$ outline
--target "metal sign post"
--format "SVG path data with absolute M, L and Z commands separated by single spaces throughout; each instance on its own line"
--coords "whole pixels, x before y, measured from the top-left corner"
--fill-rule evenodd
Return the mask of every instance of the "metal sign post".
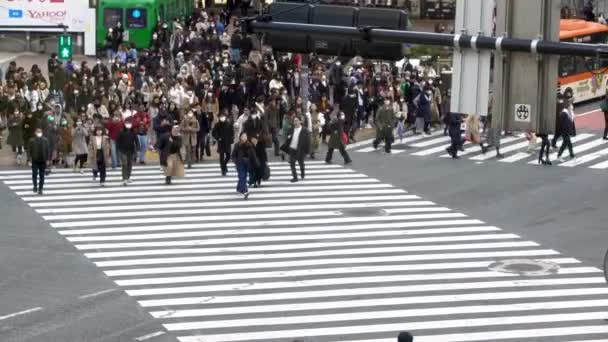
M 491 59 L 491 52 L 487 50 L 478 50 L 475 45 L 472 49 L 464 49 L 456 48 L 454 52 L 452 83 L 451 110 L 454 112 L 487 115 L 490 87 Z M 493 1 L 483 0 L 458 0 L 456 14 L 455 32 L 465 33 L 476 37 L 480 35 L 491 36 L 493 29 L 493 17 L 494 5 Z M 454 39 L 459 39 L 458 34 Z
M 546 133 L 554 133 L 556 106 L 555 96 L 557 92 L 558 56 L 550 55 L 540 55 L 538 47 L 540 41 L 559 43 L 559 31 L 560 9 L 559 3 L 551 0 L 497 0 L 497 13 L 496 34 L 500 40 L 496 43 L 494 88 L 493 119 L 501 128 L 512 131 L 520 131 Z M 530 53 L 506 51 L 501 44 L 507 37 L 513 39 L 530 39 Z

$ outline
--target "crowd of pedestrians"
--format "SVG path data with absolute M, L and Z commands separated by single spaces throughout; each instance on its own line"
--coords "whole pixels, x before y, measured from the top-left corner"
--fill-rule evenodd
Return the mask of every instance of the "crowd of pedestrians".
M 382 145 L 389 154 L 396 137 L 402 142 L 407 132 L 430 135 L 432 130 L 444 125 L 444 134 L 452 137 L 453 145 L 447 150 L 455 159 L 464 139 L 481 145 L 484 152 L 494 145 L 500 158 L 500 131 L 492 129 L 490 117 L 482 123 L 487 139 L 481 140 L 479 116 L 469 114 L 464 130 L 462 117 L 449 112 L 449 99 L 438 74 L 431 64 L 412 65 L 406 58 L 400 67 L 393 63 L 379 63 L 361 59 L 324 61 L 313 55 L 276 53 L 267 48 L 254 36 L 241 31 L 237 8 L 219 13 L 199 11 L 187 18 L 177 18 L 171 23 L 159 23 L 153 35 L 150 49 L 138 50 L 122 41 L 123 30 L 119 24 L 107 33 L 105 52 L 91 66 L 88 62 L 60 61 L 55 53 L 47 62 L 48 78 L 36 64 L 27 70 L 11 61 L 0 86 L 0 145 L 3 131 L 8 131 L 7 143 L 12 147 L 17 165 L 30 164 L 40 180 L 34 183 L 34 191 L 43 193 L 43 179 L 54 167 L 71 167 L 82 174 L 86 168 L 92 170 L 94 180 L 104 187 L 107 169 L 121 168 L 124 187 L 130 183 L 133 163 L 146 164 L 152 158 L 159 160 L 167 184 L 184 175 L 184 170 L 218 152 L 221 175 L 227 175 L 230 159 L 236 164 L 239 175 L 238 191 L 247 199 L 249 186 L 259 187 L 270 178 L 269 154 L 290 162 L 293 183 L 305 178 L 305 160 L 316 158 L 323 144 L 327 145 L 325 162 L 332 163 L 334 151 L 338 149 L 346 165 L 352 162 L 345 145 L 355 142 L 355 133 L 362 128 L 376 128 L 375 149 Z M 559 115 L 565 147 L 569 147 L 567 113 Z

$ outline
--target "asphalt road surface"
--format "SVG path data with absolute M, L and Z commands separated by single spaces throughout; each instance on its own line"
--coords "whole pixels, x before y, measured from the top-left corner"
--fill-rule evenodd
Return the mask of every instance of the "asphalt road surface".
M 338 154 L 333 165 L 309 161 L 305 180 L 292 185 L 286 163 L 272 164 L 272 179 L 260 189 L 253 189 L 249 202 L 234 194 L 235 174 L 222 179 L 215 164 L 199 165 L 171 187 L 162 185 L 162 176 L 156 166 L 135 169 L 133 185 L 121 187 L 118 172 L 111 172 L 108 187 L 101 189 L 89 177 L 59 170 L 49 178 L 44 197 L 32 195 L 27 170 L 0 172 L 3 227 L 0 248 L 5 279 L 0 297 L 0 341 L 172 341 L 294 341 L 394 341 L 398 331 L 411 330 L 419 341 L 592 341 L 607 336 L 608 288 L 599 269 L 608 240 L 605 225 L 608 219 L 604 197 L 607 189 L 606 171 L 578 165 L 573 167 L 531 165 L 526 158 L 509 164 L 471 152 L 460 160 L 443 159 L 439 153 L 415 154 L 445 143 L 437 137 L 426 137 L 400 147 L 404 152 L 387 155 L 378 151 L 356 152 L 369 146 L 366 142 L 352 148 L 353 168 L 343 168 Z M 580 143 L 599 140 L 593 134 Z

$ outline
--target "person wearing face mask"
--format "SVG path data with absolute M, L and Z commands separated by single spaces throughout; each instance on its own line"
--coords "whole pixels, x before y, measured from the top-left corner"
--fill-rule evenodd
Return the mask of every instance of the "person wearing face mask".
M 228 169 L 227 165 L 230 159 L 231 150 L 234 139 L 234 131 L 232 125 L 232 123 L 228 120 L 226 114 L 222 113 L 219 118 L 219 122 L 213 127 L 212 134 L 213 138 L 217 141 L 217 151 L 219 155 L 219 159 L 222 176 L 226 176 Z
M 431 135 L 430 128 L 432 117 L 432 111 L 431 107 L 433 99 L 433 92 L 431 88 L 426 88 L 423 93 L 416 97 L 414 101 L 417 108 L 416 115 L 416 125 L 415 130 L 423 130 L 427 135 Z
M 111 143 L 111 166 L 113 170 L 121 166 L 120 160 L 121 162 L 120 153 L 116 147 L 116 142 L 118 138 L 119 132 L 124 128 L 124 123 L 122 120 L 121 114 L 117 109 L 114 114 L 111 120 L 107 122 L 105 126 L 108 131 L 108 135 L 110 139 Z
M 181 123 L 182 141 L 185 148 L 186 154 L 186 160 L 187 168 L 191 170 L 197 143 L 197 137 L 200 130 L 199 122 L 193 111 L 189 111 L 186 116 Z
M 31 162 L 30 153 L 27 149 L 29 146 L 28 141 L 34 136 L 36 128 L 38 128 L 39 124 L 39 120 L 30 112 L 28 112 L 22 123 L 22 127 L 23 140 L 25 143 L 24 149 L 25 148 L 27 158 L 27 162 Z
M 562 138 L 562 144 L 559 149 L 557 157 L 560 163 L 566 161 L 561 157 L 566 147 L 569 151 L 570 159 L 574 159 L 575 155 L 573 151 L 573 146 L 571 140 L 571 136 L 576 136 L 576 130 L 575 125 L 573 108 L 570 103 L 568 98 L 560 105 L 558 105 L 559 110 L 558 117 L 559 122 L 558 125 L 559 129 L 554 136 L 558 136 Z
M 259 110 L 256 108 L 251 108 L 250 110 L 253 114 L 244 124 L 243 130 L 247 133 L 247 135 L 250 139 L 255 138 L 262 141 L 263 136 L 266 131 Z
M 235 145 L 231 155 L 233 161 L 236 167 L 238 176 L 238 180 L 236 189 L 238 193 L 242 194 L 245 200 L 247 200 L 249 196 L 247 176 L 252 168 L 258 168 L 258 163 L 254 148 L 250 140 L 245 132 L 239 134 L 239 140 Z
M 387 99 L 383 99 L 383 106 L 379 110 L 376 117 L 376 138 L 373 143 L 374 149 L 377 149 L 380 142 L 384 141 L 385 145 L 385 153 L 391 153 L 391 146 L 394 140 L 393 129 L 395 125 L 395 114 L 390 99 L 386 98 Z
M 77 172 L 77 169 L 82 175 L 83 171 L 84 165 L 86 163 L 88 154 L 87 139 L 89 135 L 89 131 L 85 128 L 81 119 L 79 118 L 76 123 L 76 127 L 72 130 L 72 149 L 75 155 L 74 167 L 73 168 L 74 172 Z
M 139 142 L 139 163 L 144 166 L 146 159 L 146 153 L 148 146 L 153 146 L 152 140 L 149 138 L 155 134 L 151 134 L 151 121 L 149 113 L 145 111 L 145 106 L 141 103 L 138 110 L 135 114 L 132 119 L 133 129 L 137 134 Z
M 345 133 L 345 114 L 342 111 L 337 118 L 334 114 L 329 124 L 330 138 L 328 142 L 328 148 L 325 160 L 327 164 L 332 164 L 333 153 L 335 149 L 338 149 L 340 153 L 344 160 L 345 165 L 351 164 L 352 162 L 345 148 L 344 140 L 348 139 L 344 137 Z
M 23 158 L 23 148 L 24 144 L 23 135 L 23 117 L 19 111 L 15 111 L 9 118 L 7 123 L 9 134 L 7 140 L 7 144 L 11 145 L 12 150 L 16 157 L 16 163 L 19 167 L 21 165 Z
M 49 167 L 53 167 L 56 162 L 56 151 L 58 140 L 58 129 L 55 117 L 52 112 L 47 112 L 45 116 L 41 121 L 41 127 L 43 130 L 44 136 L 48 139 L 50 152 L 49 157 Z M 50 174 L 50 168 L 46 168 L 46 175 Z
M 59 138 L 57 152 L 58 150 L 58 158 L 61 166 L 68 167 L 68 160 L 71 154 L 72 148 L 72 132 L 71 127 L 69 127 L 67 118 L 62 117 L 60 121 L 60 125 L 58 131 L 58 136 Z
M 159 141 L 160 159 L 161 166 L 164 168 L 165 180 L 165 184 L 170 185 L 173 177 L 184 177 L 184 167 L 181 155 L 182 139 L 179 126 L 176 125 L 171 128 L 171 131 L 163 136 Z
M 50 158 L 51 151 L 48 140 L 43 135 L 42 128 L 36 128 L 34 137 L 30 138 L 27 149 L 29 152 L 32 165 L 32 174 L 33 192 L 42 195 L 43 193 L 44 183 L 47 165 L 47 163 Z
M 106 169 L 108 165 L 110 165 L 111 160 L 110 151 L 110 138 L 106 135 L 104 135 L 104 128 L 100 126 L 94 129 L 94 136 L 90 140 L 88 148 L 88 164 L 91 168 L 93 173 L 93 181 L 97 181 L 97 176 L 99 175 L 100 186 L 105 186 L 106 176 Z
M 125 121 L 124 128 L 120 132 L 116 141 L 116 145 L 120 155 L 123 186 L 127 186 L 128 183 L 131 183 L 131 177 L 133 162 L 136 153 L 139 149 L 139 141 L 137 135 L 132 128 L 134 127 L 130 118 Z
M 93 101 L 93 103 L 88 105 L 86 116 L 101 119 L 105 119 L 109 118 L 109 113 L 107 107 L 100 102 L 102 101 L 98 98 Z

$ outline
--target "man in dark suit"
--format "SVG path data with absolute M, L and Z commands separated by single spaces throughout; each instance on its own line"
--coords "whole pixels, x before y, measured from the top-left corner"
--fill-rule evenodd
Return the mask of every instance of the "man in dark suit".
M 36 128 L 35 132 L 35 136 L 30 139 L 28 143 L 28 148 L 27 150 L 31 160 L 32 166 L 32 172 L 33 192 L 42 195 L 43 191 L 47 161 L 49 160 L 51 151 L 48 139 L 43 136 L 43 132 L 41 128 Z
M 286 141 L 281 150 L 289 154 L 290 159 L 289 160 L 292 174 L 292 178 L 291 182 L 294 183 L 298 181 L 298 178 L 295 166 L 296 160 L 300 166 L 300 170 L 302 181 L 305 177 L 305 168 L 304 159 L 310 152 L 311 141 L 310 140 L 310 132 L 303 126 L 300 118 L 296 116 L 293 121 L 294 126 L 289 133 Z

